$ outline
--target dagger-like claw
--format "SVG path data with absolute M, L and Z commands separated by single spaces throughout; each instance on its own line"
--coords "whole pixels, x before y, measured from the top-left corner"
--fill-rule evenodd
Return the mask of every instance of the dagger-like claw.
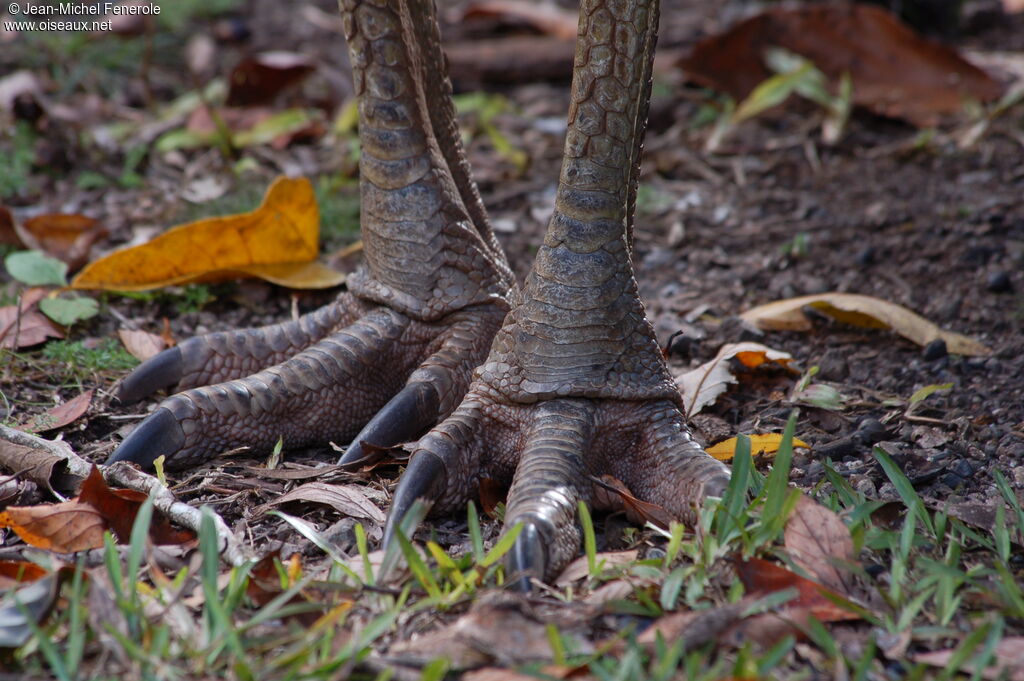
M 176 346 L 164 350 L 144 362 L 128 375 L 121 384 L 117 396 L 122 403 L 129 404 L 136 402 L 159 390 L 176 385 L 181 380 L 183 373 L 183 359 L 180 347 Z
M 156 410 L 134 429 L 107 461 L 108 465 L 115 462 L 124 461 L 136 463 L 144 469 L 151 469 L 155 460 L 161 455 L 170 455 L 180 450 L 185 442 L 185 434 L 177 418 L 169 409 L 161 407 Z

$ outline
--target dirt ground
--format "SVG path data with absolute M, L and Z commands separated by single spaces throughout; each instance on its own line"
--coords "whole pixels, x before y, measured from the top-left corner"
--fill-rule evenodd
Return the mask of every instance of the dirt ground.
M 722 343 L 753 339 L 793 355 L 801 372 L 819 366 L 815 380 L 833 385 L 847 400 L 839 412 L 802 406 L 796 435 L 811 446 L 796 459 L 792 482 L 807 490 L 823 484 L 827 456 L 856 489 L 875 499 L 897 498 L 871 453 L 869 442 L 877 442 L 901 465 L 922 496 L 936 503 L 985 505 L 997 495 L 991 473 L 1001 470 L 1024 499 L 1024 138 L 1019 106 L 969 149 L 958 148 L 951 128 L 925 133 L 899 122 L 856 111 L 838 145 L 821 144 L 818 112 L 805 105 L 786 106 L 745 124 L 715 155 L 701 151 L 709 129 L 693 125 L 708 100 L 705 91 L 681 85 L 665 63 L 653 107 L 638 210 L 635 265 L 645 303 L 661 340 L 683 329 L 670 348 L 672 369 L 681 372 L 713 357 Z M 481 134 L 469 146 L 470 159 L 503 245 L 520 277 L 527 271 L 551 209 L 568 101 L 565 81 L 493 86 L 511 102 L 493 123 L 528 160 L 521 172 Z M 72 180 L 84 169 L 118 164 L 120 157 L 62 144 L 75 131 L 53 130 L 49 162 L 13 208 L 26 214 L 43 208 L 85 211 L 107 223 L 113 236 L 102 248 L 131 240 L 142 227 L 169 226 L 185 215 L 178 189 L 196 179 L 225 173 L 225 163 L 214 150 L 151 156 L 141 167 L 140 187 L 82 191 Z M 776 299 L 828 291 L 864 293 L 908 307 L 945 328 L 972 336 L 993 349 L 989 357 L 959 357 L 936 345 L 922 348 L 890 332 L 860 329 L 820 319 L 810 332 L 758 333 L 738 322 L 739 312 Z M 111 310 L 74 331 L 77 338 L 107 338 L 126 319 L 157 332 L 164 316 L 179 340 L 198 332 L 261 324 L 287 317 L 293 302 L 301 312 L 313 309 L 332 293 L 294 294 L 259 282 L 215 286 L 216 299 L 198 312 L 180 312 L 165 302 L 107 298 Z M 272 48 L 303 51 L 320 63 L 315 81 L 325 101 L 340 105 L 350 89 L 340 36 L 306 21 L 282 21 L 292 4 L 253 0 L 236 20 L 252 34 L 246 43 L 223 46 L 218 58 L 221 66 L 241 52 Z M 751 376 L 695 419 L 696 434 L 709 443 L 737 433 L 780 431 L 793 406 L 787 399 L 800 374 L 780 371 Z M 247 479 L 242 457 L 187 476 L 177 490 L 189 502 L 213 502 L 230 522 L 249 522 L 249 509 L 284 491 L 285 482 Z M 351 175 L 344 152 L 320 142 L 252 153 L 260 169 L 245 181 L 259 188 L 278 171 Z M 671 55 L 733 19 L 737 5 L 666 0 L 661 44 Z M 63 436 L 83 455 L 102 461 L 139 408 L 110 405 L 102 398 L 85 419 L 67 429 Z M 1010 51 L 1024 46 L 1024 19 L 986 21 L 994 3 L 974 3 L 971 16 L 950 40 L 963 47 Z M 160 54 L 150 74 L 150 95 L 159 98 L 181 86 L 180 54 Z M 44 375 L 21 374 L 20 383 L 2 389 L 15 402 L 44 404 L 53 397 Z M 278 539 L 308 548 L 278 521 L 261 518 L 247 530 L 256 542 Z M 141 95 L 132 72 L 104 85 L 104 96 L 127 105 Z M 949 383 L 952 388 L 932 394 L 910 417 L 905 414 L 907 399 L 923 386 Z M 436 530 L 457 544 L 464 522 L 449 520 Z M 333 524 L 329 511 L 313 511 L 306 517 L 322 526 Z M 448 25 L 445 38 L 460 41 L 467 28 Z M 374 475 L 370 484 L 386 492 L 392 478 Z M 333 17 L 334 1 L 307 3 Z M 88 82 L 68 92 L 68 102 L 80 101 Z M 112 376 L 94 386 L 109 395 Z

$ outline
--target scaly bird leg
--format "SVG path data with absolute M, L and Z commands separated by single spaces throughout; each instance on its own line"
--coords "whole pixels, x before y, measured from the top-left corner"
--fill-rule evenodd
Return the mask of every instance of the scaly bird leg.
M 172 384 L 185 391 L 166 399 L 116 450 L 109 461 L 128 460 L 147 465 L 163 453 L 170 468 L 193 465 L 241 444 L 266 452 L 282 437 L 287 448 L 354 439 L 342 461 L 359 460 L 365 443 L 387 447 L 416 437 L 454 409 L 467 390 L 472 370 L 483 360 L 507 307 L 513 277 L 493 234 L 462 151 L 432 4 L 427 0 L 394 1 L 342 0 L 341 7 L 359 101 L 361 221 L 366 267 L 349 279 L 349 290 L 330 305 L 295 322 L 194 338 L 144 363 L 123 382 L 120 397 L 131 402 Z
M 689 435 L 680 408 L 680 396 L 668 372 L 640 300 L 630 260 L 633 211 L 649 94 L 658 15 L 658 0 L 582 0 L 567 136 L 555 212 L 524 288 L 496 336 L 489 357 L 477 371 L 465 399 L 452 415 L 418 442 L 395 496 L 384 538 L 389 541 L 397 523 L 418 497 L 427 500 L 436 514 L 456 510 L 474 495 L 483 477 L 511 482 L 505 525 L 525 524 L 508 564 L 524 588 L 531 577 L 550 578 L 577 553 L 581 537 L 574 521 L 578 500 L 594 501 L 589 475 L 610 474 L 625 483 L 637 497 L 661 505 L 678 518 L 692 521 L 705 496 L 721 494 L 728 480 L 727 468 L 704 453 Z

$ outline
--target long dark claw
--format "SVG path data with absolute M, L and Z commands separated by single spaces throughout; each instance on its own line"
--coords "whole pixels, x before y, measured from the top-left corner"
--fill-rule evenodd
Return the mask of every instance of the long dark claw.
M 171 455 L 179 451 L 185 444 L 185 435 L 178 420 L 170 410 L 161 406 L 135 428 L 107 460 L 107 465 L 119 461 L 127 461 L 136 463 L 146 470 L 152 468 L 153 462 L 161 455 Z
M 384 531 L 383 544 L 385 552 L 392 543 L 398 526 L 417 500 L 422 500 L 428 510 L 445 490 L 447 481 L 447 474 L 444 462 L 431 452 L 420 451 L 413 456 L 394 494 Z
M 366 446 L 382 448 L 391 447 L 417 438 L 437 421 L 439 414 L 440 398 L 435 387 L 428 383 L 417 382 L 408 384 L 381 409 L 358 434 L 339 461 L 340 465 L 359 461 L 369 454 L 366 450 Z
M 183 359 L 180 347 L 176 346 L 165 350 L 145 361 L 122 381 L 117 397 L 120 401 L 126 404 L 136 402 L 150 395 L 158 390 L 177 384 L 181 379 L 183 374 Z
M 510 551 L 505 558 L 506 573 L 510 579 L 510 588 L 522 592 L 529 592 L 531 588 L 531 578 L 543 580 L 546 574 L 548 560 L 543 535 L 535 523 L 524 520 L 522 529 Z

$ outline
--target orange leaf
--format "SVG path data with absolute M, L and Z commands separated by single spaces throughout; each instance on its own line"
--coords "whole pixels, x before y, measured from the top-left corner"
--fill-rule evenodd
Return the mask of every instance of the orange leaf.
M 175 227 L 145 244 L 121 250 L 86 266 L 71 282 L 72 289 L 143 290 L 184 283 L 219 280 L 241 275 L 257 276 L 282 285 L 300 288 L 325 288 L 342 283 L 344 275 L 324 267 L 315 261 L 318 250 L 319 213 L 311 185 L 307 179 L 278 178 L 270 188 L 260 207 L 251 213 L 207 219 Z
M 26 561 L 8 560 L 0 560 L 0 589 L 9 589 L 19 584 L 30 582 L 34 581 L 48 574 L 46 570 L 34 563 Z
M 60 553 L 68 553 L 102 547 L 107 523 L 94 507 L 76 500 L 62 503 L 29 507 L 9 507 L 0 514 L 0 526 L 9 527 L 24 541 L 31 546 Z

